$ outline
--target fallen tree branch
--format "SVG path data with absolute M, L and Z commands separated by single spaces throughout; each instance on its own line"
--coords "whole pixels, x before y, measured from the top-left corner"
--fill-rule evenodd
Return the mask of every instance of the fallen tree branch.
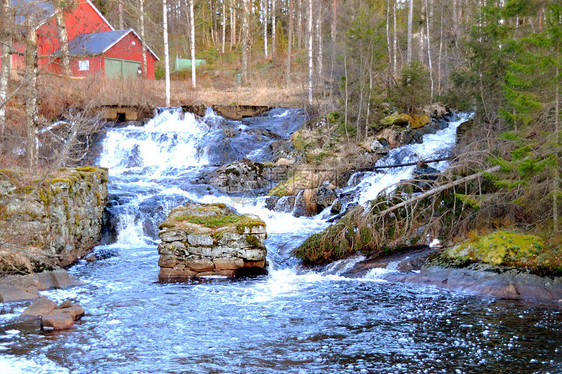
M 420 160 L 413 162 L 400 164 L 392 165 L 379 166 L 375 166 L 371 168 L 374 172 L 375 171 L 379 169 L 395 168 L 397 167 L 412 166 L 425 163 L 434 163 L 454 159 L 454 157 L 444 157 L 442 158 L 430 160 Z
M 495 166 L 484 171 L 476 173 L 466 177 L 462 178 L 441 186 L 435 188 L 403 202 L 386 209 L 376 215 L 383 216 L 396 210 L 406 206 L 430 196 L 437 194 L 451 188 L 470 181 L 482 177 L 486 173 L 492 173 L 498 171 L 500 168 L 500 166 Z

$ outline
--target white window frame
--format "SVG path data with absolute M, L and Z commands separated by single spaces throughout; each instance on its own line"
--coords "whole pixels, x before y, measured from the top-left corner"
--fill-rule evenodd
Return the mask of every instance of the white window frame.
M 78 63 L 78 70 L 81 71 L 88 71 L 90 70 L 89 63 L 91 61 L 87 60 L 79 60 Z

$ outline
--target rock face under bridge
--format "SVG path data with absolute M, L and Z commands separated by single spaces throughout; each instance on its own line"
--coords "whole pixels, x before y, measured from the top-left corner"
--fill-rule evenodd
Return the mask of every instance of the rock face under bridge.
M 160 226 L 159 236 L 163 242 L 158 246 L 160 257 L 159 264 L 160 268 L 159 277 L 160 282 L 170 282 L 186 280 L 201 277 L 217 275 L 230 277 L 265 273 L 266 259 L 267 252 L 264 243 L 267 235 L 265 223 L 255 215 L 239 215 L 223 204 L 207 204 L 190 203 L 173 209 L 168 217 Z

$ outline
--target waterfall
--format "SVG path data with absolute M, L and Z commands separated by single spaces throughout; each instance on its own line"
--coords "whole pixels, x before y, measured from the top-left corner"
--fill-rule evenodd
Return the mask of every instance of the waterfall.
M 266 222 L 269 237 L 267 243 L 271 267 L 283 268 L 295 266 L 295 260 L 290 259 L 290 251 L 311 235 L 327 227 L 326 219 L 330 216 L 329 209 L 314 217 L 294 217 L 288 204 L 281 198 L 278 203 L 279 211 L 272 211 L 265 208 L 264 199 L 258 197 L 240 198 L 221 194 L 210 186 L 191 183 L 200 173 L 211 170 L 217 166 L 214 162 L 217 153 L 225 152 L 221 160 L 267 157 L 272 142 L 278 138 L 287 139 L 305 121 L 302 111 L 291 109 L 277 109 L 264 116 L 243 121 L 228 121 L 208 109 L 204 117 L 198 119 L 192 114 L 176 109 L 162 111 L 144 127 L 131 126 L 120 128 L 109 129 L 102 143 L 103 150 L 98 164 L 109 168 L 112 202 L 110 210 L 114 217 L 114 224 L 117 231 L 117 244 L 138 247 L 153 245 L 157 242 L 158 224 L 162 222 L 172 208 L 189 200 L 204 203 L 225 203 L 241 213 L 257 214 Z M 423 137 L 423 144 L 412 144 L 393 149 L 383 158 L 378 161 L 375 166 L 391 165 L 444 156 L 454 143 L 456 128 L 467 116 L 460 116 L 445 129 Z M 352 176 L 348 186 L 343 189 L 342 194 L 348 196 L 347 204 L 365 204 L 384 189 L 410 177 L 415 166 L 386 169 L 382 172 L 361 172 Z M 440 162 L 436 167 L 441 171 L 447 166 L 447 162 Z M 262 133 L 272 133 L 271 139 L 263 139 Z M 259 137 L 251 132 L 259 128 Z

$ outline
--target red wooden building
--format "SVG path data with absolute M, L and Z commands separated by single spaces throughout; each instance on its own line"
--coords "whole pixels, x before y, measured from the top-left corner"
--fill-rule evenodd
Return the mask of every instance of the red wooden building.
M 129 79 L 139 76 L 138 71 L 142 71 L 142 42 L 140 38 L 132 29 L 126 30 L 116 30 L 89 0 L 74 0 L 74 5 L 63 12 L 69 43 L 72 74 L 77 77 L 92 76 Z M 16 23 L 20 25 L 32 24 L 37 34 L 37 46 L 39 58 L 39 67 L 52 73 L 61 74 L 62 70 L 60 59 L 60 45 L 56 23 L 55 10 L 50 3 L 36 0 L 10 0 L 16 15 Z M 154 79 L 155 64 L 158 58 L 151 49 L 147 47 L 147 79 Z M 11 60 L 12 70 L 25 70 L 24 56 L 13 54 Z M 24 43 L 15 43 L 16 50 L 23 52 L 25 48 Z

